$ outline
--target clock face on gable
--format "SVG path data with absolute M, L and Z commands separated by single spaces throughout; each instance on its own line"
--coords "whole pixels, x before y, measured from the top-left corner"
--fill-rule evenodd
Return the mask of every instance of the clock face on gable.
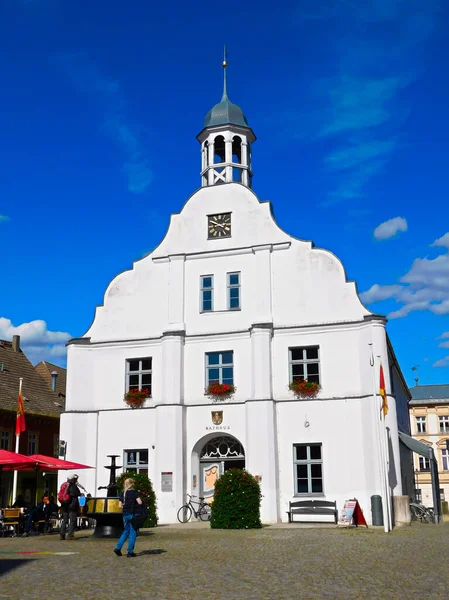
M 222 213 L 214 215 L 208 215 L 208 239 L 214 239 L 227 237 L 231 237 L 231 213 Z

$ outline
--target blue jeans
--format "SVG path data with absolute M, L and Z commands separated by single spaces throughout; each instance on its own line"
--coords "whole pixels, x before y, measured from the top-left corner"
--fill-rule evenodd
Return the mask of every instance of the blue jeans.
M 135 544 L 137 532 L 133 527 L 131 523 L 133 516 L 132 514 L 123 515 L 124 525 L 124 530 L 116 546 L 116 549 L 121 549 L 127 539 L 128 539 L 128 545 L 127 552 L 130 553 L 134 551 Z

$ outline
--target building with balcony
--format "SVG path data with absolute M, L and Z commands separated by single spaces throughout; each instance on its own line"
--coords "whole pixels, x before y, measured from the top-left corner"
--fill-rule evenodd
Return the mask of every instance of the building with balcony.
M 412 398 L 409 404 L 410 410 L 410 424 L 413 437 L 433 449 L 438 468 L 439 482 L 439 494 L 442 501 L 449 501 L 449 450 L 448 446 L 449 438 L 449 384 L 443 385 L 420 385 L 410 388 Z M 427 506 L 433 506 L 433 500 L 431 482 L 431 467 L 430 462 L 426 457 L 415 455 L 414 460 L 415 484 L 415 498 Z

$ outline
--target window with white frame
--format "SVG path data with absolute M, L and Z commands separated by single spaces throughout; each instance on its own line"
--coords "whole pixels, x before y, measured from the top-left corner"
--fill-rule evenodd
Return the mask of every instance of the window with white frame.
M 449 415 L 445 415 L 443 416 L 439 416 L 439 421 L 440 433 L 449 433 Z
M 429 471 L 430 469 L 430 461 L 428 458 L 421 456 L 419 458 L 419 470 L 422 471 Z
M 448 449 L 445 448 L 441 450 L 442 460 L 442 465 L 443 471 L 449 471 L 449 453 Z
M 237 310 L 241 308 L 240 276 L 241 276 L 240 272 L 236 272 L 232 273 L 227 273 L 227 302 L 228 310 Z
M 323 464 L 322 457 L 322 445 L 318 443 L 316 444 L 293 444 L 293 451 L 294 475 L 294 483 L 295 495 L 319 495 L 323 494 L 323 479 L 322 468 Z
M 418 488 L 418 489 L 415 490 L 415 500 L 417 503 L 421 503 L 422 501 L 422 490 Z
M 445 501 L 445 491 L 444 489 L 440 489 L 439 491 L 440 495 L 440 499 L 441 501 Z
M 320 384 L 319 346 L 308 346 L 306 347 L 301 347 L 289 348 L 289 377 L 291 382 L 299 379 Z
M 148 455 L 149 453 L 147 449 L 137 449 L 133 450 L 124 450 L 124 468 L 126 472 L 141 473 L 148 474 Z
M 213 275 L 203 275 L 200 279 L 200 312 L 209 312 L 213 311 L 213 286 L 214 280 Z
M 38 454 L 38 433 L 30 432 L 28 432 L 28 455 Z
M 126 391 L 136 388 L 140 390 L 148 389 L 148 395 L 152 396 L 152 358 L 148 357 L 147 358 L 133 359 L 126 360 Z
M 0 435 L 0 449 L 3 450 L 10 450 L 11 438 L 12 438 L 11 433 L 10 431 L 6 430 L 1 430 Z
M 417 433 L 426 433 L 426 417 L 424 416 L 418 416 L 414 419 L 416 419 L 416 429 Z
M 213 383 L 233 385 L 234 383 L 233 358 L 233 351 L 227 351 L 225 352 L 215 352 L 206 354 L 206 387 Z

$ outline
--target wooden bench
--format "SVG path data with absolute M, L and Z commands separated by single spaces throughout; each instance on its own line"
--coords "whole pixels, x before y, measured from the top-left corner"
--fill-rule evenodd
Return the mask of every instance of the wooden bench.
M 304 501 L 299 501 L 289 502 L 289 510 L 287 511 L 289 523 L 298 522 L 293 520 L 293 515 L 324 515 L 322 516 L 333 515 L 335 524 L 338 524 L 338 514 L 336 502 L 320 500 L 306 500 Z M 314 518 L 312 522 L 316 522 Z M 307 520 L 303 520 L 303 522 L 307 522 Z

